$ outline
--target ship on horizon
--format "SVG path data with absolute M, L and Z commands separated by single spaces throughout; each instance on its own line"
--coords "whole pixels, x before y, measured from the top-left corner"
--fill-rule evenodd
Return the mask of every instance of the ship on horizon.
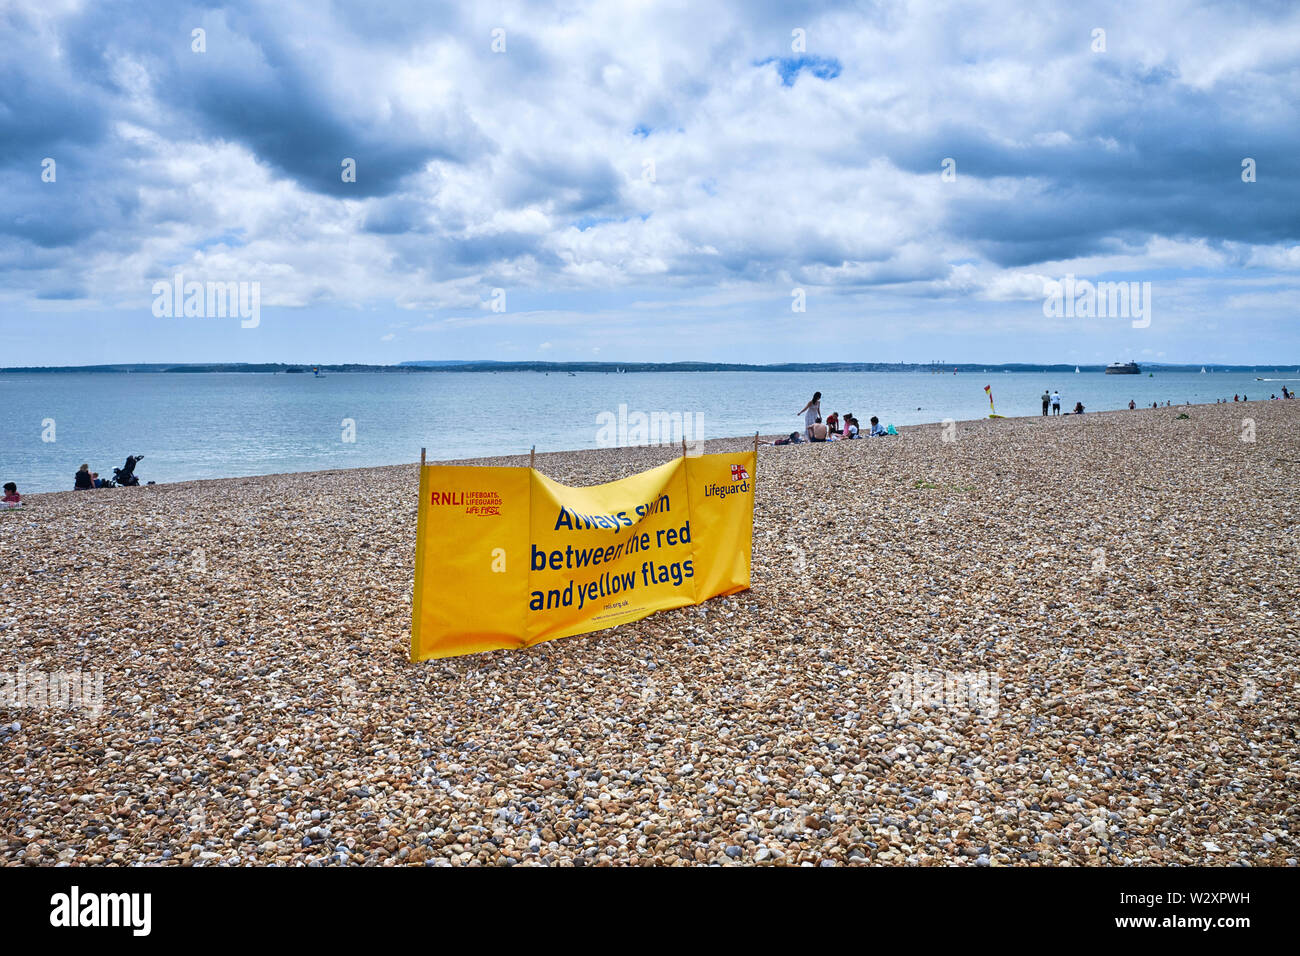
M 1105 374 L 1140 374 L 1140 367 L 1134 362 L 1131 361 L 1126 363 L 1116 362 L 1110 363 L 1105 370 Z

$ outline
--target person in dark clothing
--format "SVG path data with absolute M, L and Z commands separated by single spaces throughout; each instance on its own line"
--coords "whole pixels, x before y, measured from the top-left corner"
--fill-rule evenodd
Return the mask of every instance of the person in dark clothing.
M 74 480 L 74 486 L 75 490 L 90 490 L 94 488 L 94 482 L 89 469 L 88 463 L 83 463 L 80 468 L 76 473 Z

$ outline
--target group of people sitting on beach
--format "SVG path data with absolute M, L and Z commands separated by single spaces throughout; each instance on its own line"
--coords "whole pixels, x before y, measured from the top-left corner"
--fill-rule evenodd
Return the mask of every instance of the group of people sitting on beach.
M 74 476 L 74 490 L 89 490 L 122 486 L 132 486 L 139 485 L 139 479 L 134 473 L 135 467 L 144 456 L 128 456 L 123 468 L 114 468 L 114 479 L 102 479 L 97 472 L 91 472 L 88 463 L 82 463 Z M 4 483 L 4 495 L 0 502 L 0 507 L 11 508 L 23 505 L 15 482 Z
M 74 476 L 74 490 L 89 490 L 106 486 L 106 480 L 100 478 L 98 472 L 90 472 L 88 463 L 83 463 Z
M 143 459 L 143 455 L 138 456 L 132 455 L 127 457 L 124 466 L 120 468 L 114 468 L 114 477 L 110 479 L 99 478 L 99 473 L 90 471 L 88 463 L 82 463 L 74 478 L 74 490 L 87 490 L 125 486 L 139 486 L 139 478 L 134 474 L 137 464 Z
M 821 393 L 817 391 L 808 403 L 797 413 L 805 416 L 805 427 L 803 433 L 794 430 L 788 437 L 774 441 L 773 445 L 781 445 L 849 440 L 864 437 L 859 422 L 851 412 L 841 417 L 838 412 L 833 412 L 823 420 L 820 407 Z M 871 416 L 868 435 L 874 437 L 899 434 L 892 425 L 883 427 L 876 416 Z

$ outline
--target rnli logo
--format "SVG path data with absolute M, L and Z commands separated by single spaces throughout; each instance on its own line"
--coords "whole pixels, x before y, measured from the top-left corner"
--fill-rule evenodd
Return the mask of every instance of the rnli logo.
M 461 509 L 463 514 L 482 516 L 500 516 L 502 501 L 499 493 L 492 491 L 452 491 L 434 490 L 431 494 L 431 505 L 437 507 L 453 507 Z

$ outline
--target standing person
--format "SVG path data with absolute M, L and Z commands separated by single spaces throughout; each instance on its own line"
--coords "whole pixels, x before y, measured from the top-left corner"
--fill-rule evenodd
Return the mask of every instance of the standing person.
M 1136 407 L 1135 402 L 1132 398 L 1128 404 L 1128 408 L 1131 410 L 1135 410 Z
M 1051 397 L 1052 411 L 1053 415 L 1060 415 L 1061 399 L 1058 391 L 1053 391 Z
M 812 399 L 796 414 L 803 414 L 805 418 L 805 433 L 811 440 L 812 426 L 821 420 L 820 403 L 821 395 L 820 391 L 814 393 Z
M 1047 416 L 1049 412 L 1050 395 L 1048 389 L 1045 389 L 1041 397 L 1042 411 L 1042 416 Z
M 83 463 L 75 474 L 74 481 L 74 490 L 89 490 L 94 488 L 94 482 L 87 463 Z

